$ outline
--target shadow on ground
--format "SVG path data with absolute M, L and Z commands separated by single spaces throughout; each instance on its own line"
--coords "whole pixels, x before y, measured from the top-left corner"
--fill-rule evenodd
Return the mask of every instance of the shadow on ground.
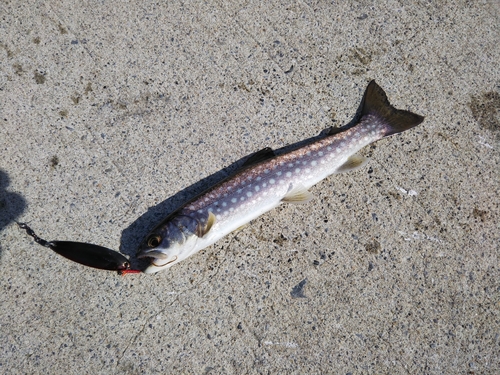
M 0 169 L 0 232 L 6 227 L 13 221 L 23 213 L 26 207 L 26 202 L 24 198 L 19 194 L 7 191 L 10 181 L 8 174 L 4 171 Z M 2 254 L 1 242 L 0 244 L 0 258 Z

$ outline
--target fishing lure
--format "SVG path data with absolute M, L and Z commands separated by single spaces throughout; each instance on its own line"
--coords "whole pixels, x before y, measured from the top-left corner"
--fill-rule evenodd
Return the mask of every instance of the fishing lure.
M 20 228 L 25 230 L 29 236 L 33 238 L 35 242 L 43 246 L 51 249 L 60 255 L 66 258 L 83 265 L 99 269 L 116 271 L 120 274 L 133 273 L 138 273 L 142 271 L 138 270 L 133 270 L 127 258 L 118 252 L 98 245 L 87 243 L 68 241 L 47 241 L 37 236 L 33 230 L 26 223 L 17 223 Z

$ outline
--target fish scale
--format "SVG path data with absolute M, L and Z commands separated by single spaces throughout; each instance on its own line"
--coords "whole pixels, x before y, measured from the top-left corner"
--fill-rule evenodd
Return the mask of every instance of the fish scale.
M 355 169 L 363 166 L 366 160 L 356 154 L 360 149 L 382 138 L 413 128 L 423 121 L 423 117 L 410 112 L 396 109 L 390 105 L 384 92 L 373 80 L 367 87 L 358 112 L 355 124 L 336 129 L 330 129 L 326 136 L 294 150 L 276 156 L 271 149 L 264 149 L 249 158 L 240 171 L 217 184 L 187 203 L 163 220 L 146 238 L 139 249 L 138 258 L 151 258 L 151 264 L 144 272 L 154 273 L 172 266 L 215 242 L 224 236 L 284 202 L 291 203 L 306 203 L 313 197 L 307 189 L 330 175 Z

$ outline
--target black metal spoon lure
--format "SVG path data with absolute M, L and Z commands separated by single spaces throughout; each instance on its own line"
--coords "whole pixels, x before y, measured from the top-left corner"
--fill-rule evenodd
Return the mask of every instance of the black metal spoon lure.
M 105 270 L 118 271 L 119 274 L 134 273 L 140 273 L 140 270 L 132 270 L 128 259 L 121 254 L 113 250 L 100 246 L 94 244 L 68 241 L 47 241 L 37 236 L 33 230 L 26 223 L 17 223 L 20 228 L 26 230 L 27 234 L 34 238 L 36 243 L 49 248 L 68 259 L 86 266 Z

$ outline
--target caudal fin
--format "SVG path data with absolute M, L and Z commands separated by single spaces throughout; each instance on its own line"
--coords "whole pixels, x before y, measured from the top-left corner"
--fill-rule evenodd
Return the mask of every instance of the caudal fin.
M 399 110 L 395 108 L 390 104 L 384 91 L 373 79 L 368 85 L 365 91 L 359 110 L 361 116 L 360 119 L 368 115 L 376 117 L 386 129 L 385 137 L 403 132 L 416 126 L 423 122 L 424 117 L 405 110 Z

